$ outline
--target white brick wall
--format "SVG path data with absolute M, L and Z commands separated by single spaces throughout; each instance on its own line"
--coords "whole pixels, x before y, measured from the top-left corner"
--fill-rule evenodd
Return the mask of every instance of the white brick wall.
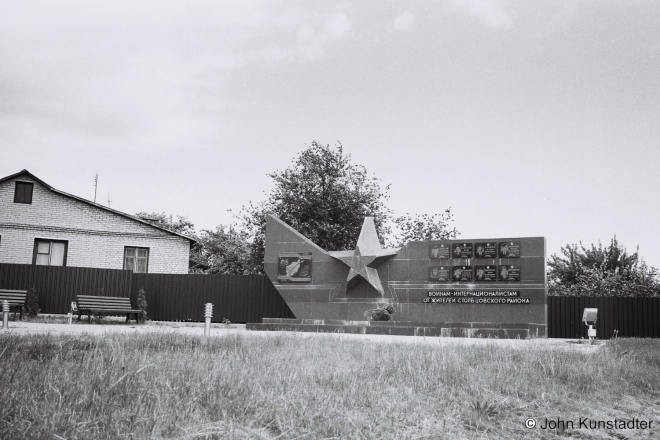
M 46 238 L 68 241 L 67 266 L 91 267 L 123 269 L 124 246 L 149 247 L 148 273 L 187 273 L 190 248 L 190 241 L 184 238 L 141 223 L 103 209 L 54 192 L 27 176 L 20 176 L 0 183 L 0 263 L 32 264 L 35 238 Z M 32 204 L 24 204 L 14 203 L 15 180 L 34 182 L 34 187 Z

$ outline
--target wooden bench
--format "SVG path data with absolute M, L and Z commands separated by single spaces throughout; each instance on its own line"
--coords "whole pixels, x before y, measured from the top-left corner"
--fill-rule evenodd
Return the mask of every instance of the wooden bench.
M 20 313 L 20 320 L 24 319 L 23 318 L 23 307 L 26 301 L 27 291 L 23 290 L 14 290 L 0 289 L 0 311 L 4 300 L 8 301 L 10 309 L 10 313 L 13 309 L 14 315 L 14 322 L 16 319 L 16 312 Z
M 136 322 L 140 322 L 142 318 L 142 310 L 131 308 L 130 298 L 124 297 L 90 296 L 91 295 L 77 295 L 77 302 L 78 320 L 79 322 L 82 314 L 88 314 L 88 322 L 91 322 L 91 315 L 95 313 L 103 315 L 108 314 L 126 314 L 126 322 L 128 322 L 132 315 Z

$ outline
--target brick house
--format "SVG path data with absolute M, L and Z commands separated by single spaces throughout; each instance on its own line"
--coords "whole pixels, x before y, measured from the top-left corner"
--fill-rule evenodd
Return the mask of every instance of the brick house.
M 188 274 L 190 249 L 195 240 L 184 235 L 170 231 L 133 216 L 55 189 L 24 169 L 23 171 L 0 179 L 0 263 L 70 266 L 132 270 L 136 272 Z

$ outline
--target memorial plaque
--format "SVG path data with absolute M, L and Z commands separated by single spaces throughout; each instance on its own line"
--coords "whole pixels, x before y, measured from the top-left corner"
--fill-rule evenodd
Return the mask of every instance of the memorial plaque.
M 286 252 L 279 255 L 278 268 L 278 282 L 283 283 L 287 283 L 292 282 L 296 283 L 303 282 L 312 282 L 312 266 L 311 253 L 307 254 L 301 253 Z
M 520 281 L 521 276 L 520 265 L 501 265 L 498 270 L 499 276 L 499 281 Z
M 451 270 L 450 266 L 430 266 L 429 269 L 429 278 L 431 281 L 446 282 L 450 281 L 450 270 Z
M 485 266 L 475 266 L 475 281 L 497 281 L 497 266 L 493 265 L 489 265 Z
M 452 280 L 454 281 L 463 282 L 468 281 L 466 282 L 472 281 L 472 266 L 452 266 Z
M 484 243 L 475 243 L 475 258 L 490 258 L 492 259 L 497 258 L 497 242 L 486 242 Z
M 446 259 L 450 258 L 450 244 L 432 244 L 430 247 L 430 259 Z
M 520 245 L 520 241 L 513 241 L 509 242 L 499 242 L 499 254 L 500 258 L 519 258 L 521 252 Z
M 456 243 L 452 245 L 452 258 L 472 258 L 473 252 L 473 243 Z

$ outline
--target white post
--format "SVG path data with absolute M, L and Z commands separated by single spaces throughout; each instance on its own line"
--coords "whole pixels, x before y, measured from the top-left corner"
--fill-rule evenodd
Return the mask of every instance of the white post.
M 3 329 L 8 329 L 9 305 L 8 301 L 4 299 L 2 307 L 3 313 Z
M 210 334 L 211 319 L 213 314 L 213 304 L 211 303 L 206 303 L 205 306 L 205 323 L 204 336 L 209 336 Z
M 588 335 L 590 342 L 590 346 L 591 344 L 592 346 L 595 341 L 596 333 L 596 329 L 594 329 L 592 325 L 589 325 L 588 331 Z

